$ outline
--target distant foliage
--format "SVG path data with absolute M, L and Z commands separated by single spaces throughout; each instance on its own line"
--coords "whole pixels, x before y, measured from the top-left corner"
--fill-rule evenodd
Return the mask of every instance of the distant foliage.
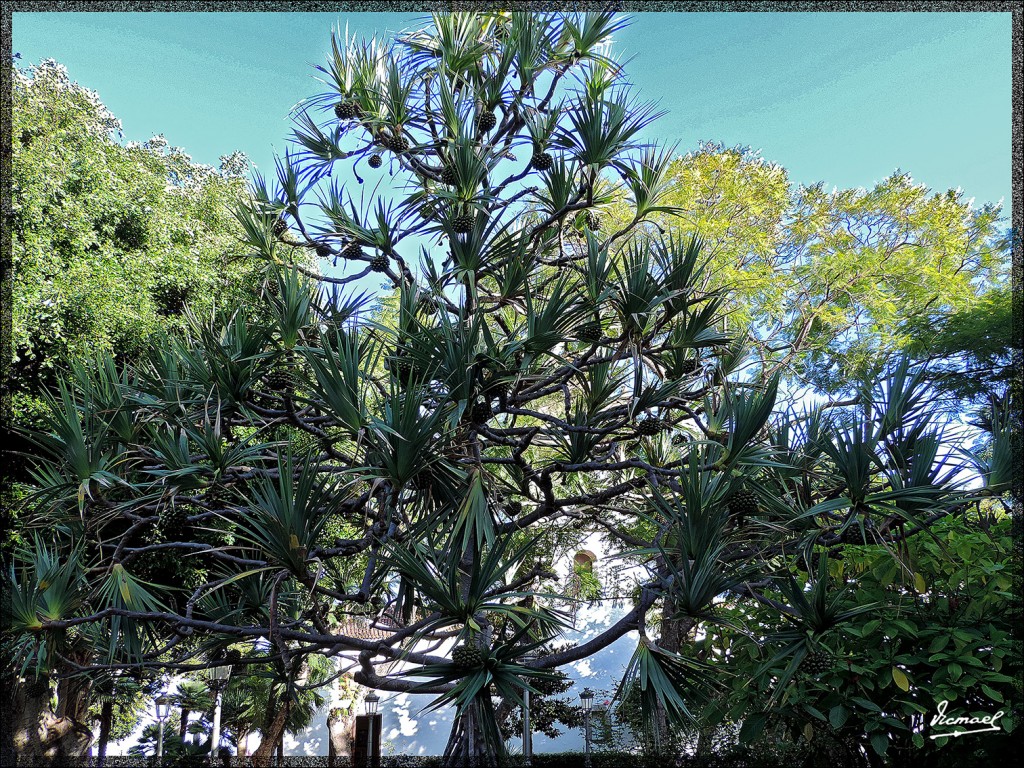
M 966 373 L 946 388 L 954 394 L 971 397 L 1008 378 L 1008 348 L 1012 345 L 1009 296 L 1010 245 L 1004 233 L 1001 207 L 995 203 L 977 206 L 959 190 L 933 191 L 899 169 L 870 189 L 828 189 L 825 183 L 792 185 L 786 170 L 747 148 L 705 143 L 697 150 L 675 158 L 668 167 L 663 202 L 676 209 L 656 216 L 659 225 L 670 231 L 699 231 L 713 260 L 717 284 L 728 290 L 733 327 L 749 326 L 763 348 L 790 344 L 786 370 L 797 380 L 829 392 L 846 390 L 852 379 L 866 380 L 895 352 L 911 352 L 921 358 L 946 359 L 944 373 Z M 614 210 L 615 221 L 632 215 L 628 205 Z
M 146 142 L 121 143 L 121 124 L 100 101 L 98 94 L 73 82 L 64 66 L 50 59 L 38 65 L 13 71 L 13 332 L 15 408 L 24 408 L 70 361 L 98 351 L 110 351 L 122 360 L 136 358 L 155 333 L 180 326 L 186 306 L 203 315 L 216 304 L 258 293 L 262 269 L 244 258 L 231 210 L 242 198 L 248 162 L 239 152 L 223 158 L 221 170 L 194 163 L 189 156 L 158 135 Z

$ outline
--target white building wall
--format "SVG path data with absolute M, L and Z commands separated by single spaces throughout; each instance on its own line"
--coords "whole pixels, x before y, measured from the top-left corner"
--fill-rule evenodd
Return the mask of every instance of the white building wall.
M 428 712 L 424 711 L 435 697 L 431 695 L 379 692 L 383 727 L 382 754 L 438 755 L 444 752 L 455 711 L 450 707 Z M 624 616 L 633 607 L 628 595 L 639 572 L 602 559 L 603 549 L 599 537 L 593 535 L 578 548 L 598 556 L 594 569 L 604 588 L 605 599 L 580 606 L 577 611 L 575 629 L 561 636 L 557 642 L 583 643 L 603 632 Z M 574 663 L 562 669 L 575 685 L 561 697 L 578 703 L 579 692 L 588 687 L 597 693 L 607 692 L 606 698 L 611 698 L 639 641 L 638 632 L 628 633 L 606 648 L 590 657 Z M 327 755 L 328 734 L 326 724 L 329 705 L 318 714 L 310 728 L 303 733 L 285 737 L 285 754 L 290 755 Z M 583 730 L 568 731 L 561 729 L 562 733 L 556 740 L 535 732 L 533 740 L 533 752 L 583 751 Z M 571 571 L 572 556 L 555 565 L 563 584 Z M 612 600 L 611 595 L 617 577 L 622 600 Z M 514 739 L 508 745 L 514 751 L 521 750 L 521 739 Z
M 435 696 L 379 691 L 383 726 L 382 747 L 383 754 L 442 755 L 452 725 L 453 711 L 451 707 L 429 712 L 424 711 Z M 583 542 L 579 549 L 597 554 L 595 572 L 602 583 L 606 597 L 591 604 L 581 604 L 577 611 L 575 629 L 562 635 L 558 642 L 583 643 L 598 635 L 624 616 L 631 608 L 629 593 L 640 572 L 603 559 L 603 549 L 599 537 L 593 536 Z M 577 702 L 580 691 L 587 686 L 598 693 L 607 692 L 610 699 L 638 642 L 638 634 L 631 631 L 606 648 L 590 657 L 563 668 L 575 685 L 561 697 Z M 328 754 L 329 739 L 325 721 L 332 703 L 328 703 L 315 717 L 312 725 L 299 734 L 285 736 L 285 755 L 324 756 Z M 535 732 L 533 742 L 534 753 L 583 750 L 582 730 L 562 731 L 562 735 L 555 740 Z M 119 743 L 110 745 L 108 755 L 123 755 L 136 743 L 145 724 L 153 720 L 148 711 L 131 736 Z M 563 584 L 571 572 L 572 556 L 555 565 Z M 248 741 L 249 753 L 259 745 L 259 735 L 251 734 Z M 612 600 L 615 580 L 619 581 L 620 600 Z M 521 750 L 521 739 L 515 739 L 508 744 L 513 751 Z

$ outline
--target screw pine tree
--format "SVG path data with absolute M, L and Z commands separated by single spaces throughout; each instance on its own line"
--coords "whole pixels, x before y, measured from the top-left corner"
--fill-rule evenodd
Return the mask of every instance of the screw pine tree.
M 321 72 L 328 89 L 297 116 L 294 151 L 278 164 L 276 184 L 257 178 L 250 205 L 239 213 L 249 246 L 267 262 L 271 317 L 257 318 L 240 306 L 213 318 L 194 318 L 187 333 L 125 376 L 82 372 L 51 404 L 46 465 L 37 475 L 38 522 L 86 545 L 75 561 L 95 586 L 80 585 L 66 608 L 72 627 L 34 614 L 32 583 L 46 576 L 45 547 L 22 558 L 13 588 L 17 615 L 26 629 L 19 656 L 27 664 L 49 651 L 37 641 L 50 632 L 82 633 L 95 624 L 112 650 L 106 663 L 184 669 L 211 664 L 226 644 L 258 640 L 252 664 L 316 652 L 350 657 L 358 684 L 387 691 L 429 693 L 458 711 L 445 757 L 448 765 L 492 765 L 505 753 L 491 696 L 517 704 L 525 689 L 635 631 L 641 636 L 626 677 L 640 680 L 642 712 L 660 728 L 683 722 L 714 680 L 684 647 L 695 626 L 712 633 L 716 599 L 759 600 L 774 578 L 807 569 L 801 556 L 814 550 L 824 559 L 854 518 L 876 517 L 882 538 L 951 508 L 956 499 L 908 453 L 928 451 L 929 427 L 920 408 L 911 409 L 912 371 L 836 428 L 772 417 L 779 381 L 773 360 L 746 362 L 741 333 L 728 332 L 697 236 L 681 241 L 643 226 L 648 216 L 668 210 L 660 198 L 672 154 L 639 140 L 658 112 L 634 97 L 606 46 L 626 22 L 612 14 L 496 12 L 435 14 L 429 25 L 388 42 L 332 39 L 332 52 Z M 563 602 L 550 593 L 553 532 L 573 527 L 604 534 L 610 551 L 626 553 L 643 574 L 630 611 L 586 642 L 537 656 L 567 628 Z M 356 162 L 392 151 L 393 192 L 363 195 Z M 155 586 L 136 577 L 153 552 L 175 552 L 179 570 Z M 371 271 L 391 283 L 380 312 L 367 305 L 357 283 Z M 322 276 L 297 256 L 327 246 L 344 257 L 337 271 Z M 189 505 L 187 523 L 177 512 L 158 543 L 143 538 L 170 502 Z M 871 464 L 879 471 L 847 472 L 857 428 L 857 451 L 903 458 Z M 740 501 L 770 523 L 730 527 L 728 509 Z M 288 428 L 314 437 L 303 453 L 276 437 Z M 630 209 L 622 220 L 595 219 L 592 209 L 613 203 Z M 436 652 L 438 638 L 458 636 L 453 659 Z M 661 611 L 661 641 L 648 637 L 648 621 Z M 884 505 L 872 507 L 870 492 L 887 487 Z M 286 366 L 288 386 L 265 384 Z M 274 237 L 285 216 L 294 240 Z M 494 123 L 476 109 L 496 104 Z M 894 425 L 916 418 L 914 432 Z M 385 674 L 399 660 L 405 671 Z

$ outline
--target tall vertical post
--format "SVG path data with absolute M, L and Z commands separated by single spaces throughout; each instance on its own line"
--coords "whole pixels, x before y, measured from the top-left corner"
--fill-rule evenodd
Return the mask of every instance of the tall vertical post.
M 593 692 L 589 688 L 585 688 L 580 694 L 580 698 L 584 714 L 585 757 L 585 768 L 591 768 L 591 752 L 590 748 L 591 734 L 590 719 L 594 696 Z
M 217 686 L 214 691 L 215 699 L 211 737 L 211 746 L 210 748 L 211 762 L 216 754 L 219 746 L 221 725 L 221 701 L 220 686 Z
M 526 764 L 531 766 L 532 762 L 532 729 L 530 715 L 530 694 L 529 690 L 524 690 L 523 693 L 523 734 L 522 738 L 523 742 L 523 753 Z
M 214 708 L 210 750 L 211 763 L 216 757 L 219 748 L 221 719 L 221 692 L 228 682 L 232 669 L 229 664 L 210 668 L 210 683 L 214 693 Z
M 591 768 L 591 713 L 588 709 L 585 713 L 585 768 Z
M 161 693 L 155 700 L 155 709 L 158 722 L 158 736 L 156 752 L 157 764 L 159 765 L 162 761 L 164 733 L 165 722 L 170 712 L 170 700 L 165 694 Z
M 374 736 L 374 716 L 371 715 L 368 720 L 368 734 L 367 757 L 367 768 L 373 768 L 373 758 Z
M 375 764 L 374 761 L 374 748 L 375 744 L 374 739 L 374 723 L 379 703 L 379 698 L 375 692 L 371 692 L 364 700 L 365 707 L 368 718 L 368 734 L 367 757 L 367 768 L 373 768 Z

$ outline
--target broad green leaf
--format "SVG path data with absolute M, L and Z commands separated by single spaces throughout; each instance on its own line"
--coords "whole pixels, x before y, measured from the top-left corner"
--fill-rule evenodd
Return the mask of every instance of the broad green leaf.
M 994 689 L 988 686 L 983 684 L 981 685 L 981 689 L 985 694 L 987 696 L 994 701 L 1001 703 L 1004 701 L 1003 695 Z
M 863 708 L 875 712 L 880 712 L 882 711 L 879 706 L 870 700 L 859 697 L 852 697 L 849 699 Z
M 892 677 L 897 687 L 904 691 L 908 691 L 910 686 L 909 681 L 905 673 L 894 665 L 891 670 Z
M 870 740 L 871 747 L 878 755 L 883 756 L 886 754 L 889 742 L 886 734 L 882 733 L 877 733 L 872 736 Z
M 748 744 L 756 741 L 763 731 L 767 722 L 767 715 L 763 713 L 756 713 L 745 718 L 739 732 L 739 739 L 741 744 Z
M 837 730 L 843 726 L 849 718 L 850 712 L 844 705 L 835 705 L 829 712 L 829 721 L 833 728 L 837 729 Z

